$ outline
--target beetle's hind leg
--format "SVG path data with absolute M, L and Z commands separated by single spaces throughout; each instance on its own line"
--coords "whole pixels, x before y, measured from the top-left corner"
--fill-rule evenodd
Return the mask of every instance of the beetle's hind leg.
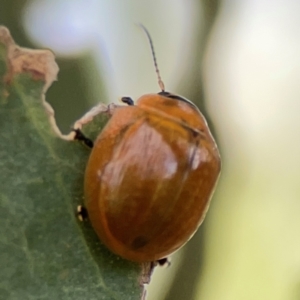
M 165 258 L 154 261 L 151 261 L 150 264 L 150 269 L 152 270 L 151 272 L 153 271 L 155 267 L 160 266 L 158 267 L 163 267 L 165 268 L 170 266 L 171 264 L 170 260 L 167 257 Z
M 75 132 L 75 136 L 74 139 L 80 141 L 85 145 L 90 148 L 93 148 L 93 141 L 85 136 L 80 129 L 73 129 L 71 130 Z
M 171 264 L 170 260 L 169 260 L 167 256 L 166 258 L 160 259 L 156 261 L 157 264 L 162 267 L 169 267 Z

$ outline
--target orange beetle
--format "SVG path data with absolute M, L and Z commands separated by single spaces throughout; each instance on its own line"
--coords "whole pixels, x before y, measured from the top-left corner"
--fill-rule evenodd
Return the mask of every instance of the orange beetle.
M 193 103 L 182 97 L 166 92 L 160 77 L 155 57 L 151 38 L 147 30 L 143 27 L 149 39 L 153 55 L 156 70 L 162 91 L 157 94 L 151 94 L 140 97 L 134 106 L 132 100 L 126 96 L 121 100 L 130 106 L 116 108 L 113 115 L 97 138 L 88 162 L 85 175 L 85 204 L 90 221 L 98 236 L 110 250 L 124 258 L 138 262 L 145 262 L 156 261 L 164 258 L 182 246 L 190 239 L 204 219 L 213 192 L 220 172 L 220 158 L 217 146 L 201 113 Z

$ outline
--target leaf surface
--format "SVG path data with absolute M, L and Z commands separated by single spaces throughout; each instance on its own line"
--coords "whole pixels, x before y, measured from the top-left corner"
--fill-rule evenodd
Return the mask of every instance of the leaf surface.
M 115 299 L 137 300 L 141 298 L 142 289 L 139 283 L 142 270 L 141 266 L 117 257 L 103 246 L 88 223 L 80 223 L 76 216 L 76 207 L 83 202 L 83 184 L 84 172 L 90 150 L 79 143 L 71 140 L 71 136 L 62 136 L 56 126 L 52 109 L 44 100 L 44 93 L 55 78 L 58 70 L 51 51 L 23 49 L 15 45 L 6 28 L 0 26 L 0 200 L 0 299 L 90 299 L 110 300 Z M 93 126 L 87 126 L 86 133 L 93 138 L 103 125 L 103 116 L 93 120 Z

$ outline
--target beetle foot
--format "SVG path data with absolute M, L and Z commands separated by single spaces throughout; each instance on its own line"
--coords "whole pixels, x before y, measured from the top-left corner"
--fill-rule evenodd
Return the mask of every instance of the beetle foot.
M 166 258 L 160 259 L 156 261 L 157 265 L 159 265 L 161 267 L 169 267 L 171 264 L 170 260 L 169 260 L 167 256 Z
M 158 266 L 163 267 L 169 267 L 171 265 L 171 261 L 166 257 L 164 258 L 163 258 L 156 260 L 151 263 L 153 266 L 154 267 Z
M 86 221 L 88 218 L 88 214 L 87 210 L 84 206 L 80 205 L 78 206 L 77 207 L 77 218 L 78 218 L 80 222 Z
M 126 105 L 133 106 L 134 104 L 134 100 L 133 102 L 132 98 L 128 97 L 122 97 L 121 100 L 122 102 L 128 104 Z

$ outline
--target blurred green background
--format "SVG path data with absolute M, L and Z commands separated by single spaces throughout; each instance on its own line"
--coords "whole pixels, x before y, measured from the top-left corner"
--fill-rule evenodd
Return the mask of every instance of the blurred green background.
M 19 46 L 38 48 L 50 48 L 55 52 L 60 70 L 57 82 L 48 90 L 47 99 L 54 107 L 59 125 L 64 133 L 68 132 L 73 122 L 97 102 L 117 102 L 121 96 L 132 96 L 135 100 L 142 94 L 159 91 L 149 46 L 145 36 L 135 23 L 143 23 L 149 30 L 153 38 L 159 65 L 167 90 L 180 94 L 196 102 L 206 116 L 221 150 L 223 163 L 222 175 L 205 222 L 190 242 L 182 249 L 172 256 L 172 267 L 156 270 L 148 290 L 148 300 L 267 300 L 300 300 L 300 187 L 299 180 L 300 160 L 299 156 L 300 144 L 300 32 L 300 2 L 296 0 L 201 0 L 167 0 L 163 1 L 129 0 L 120 1 L 84 0 L 0 0 L 0 23 L 8 27 Z

